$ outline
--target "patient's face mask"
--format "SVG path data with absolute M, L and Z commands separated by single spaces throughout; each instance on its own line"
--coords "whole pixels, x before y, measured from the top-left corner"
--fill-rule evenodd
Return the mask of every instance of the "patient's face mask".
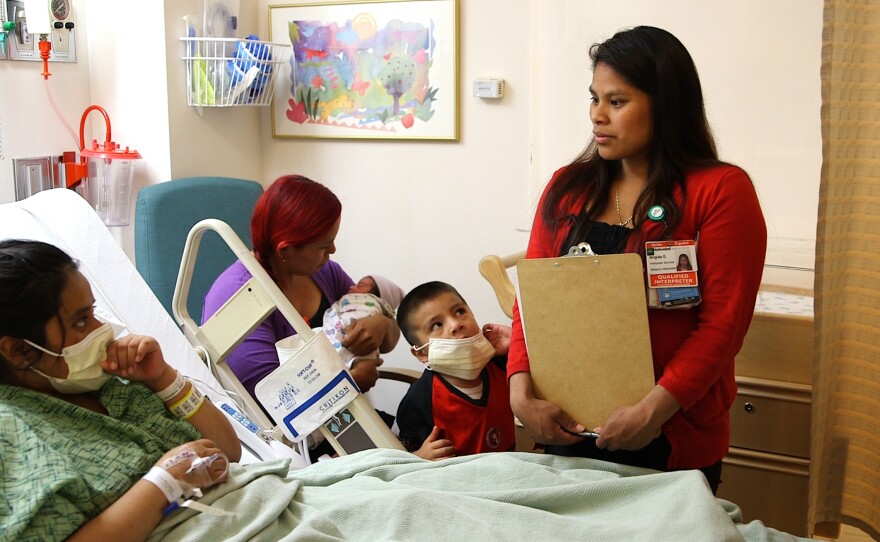
M 46 378 L 55 390 L 61 393 L 70 394 L 84 393 L 100 389 L 111 376 L 103 371 L 100 363 L 107 358 L 107 347 L 114 339 L 114 329 L 110 323 L 105 323 L 86 336 L 83 340 L 71 346 L 65 347 L 60 354 L 49 350 L 24 339 L 26 343 L 50 355 L 63 357 L 68 367 L 68 376 L 64 378 L 52 377 L 32 368 L 30 369 Z
M 438 373 L 469 380 L 477 378 L 482 370 L 495 355 L 495 349 L 481 332 L 472 337 L 462 339 L 430 338 L 428 343 L 419 347 L 412 347 L 414 351 L 419 351 L 428 346 L 428 360 L 426 364 L 427 368 Z

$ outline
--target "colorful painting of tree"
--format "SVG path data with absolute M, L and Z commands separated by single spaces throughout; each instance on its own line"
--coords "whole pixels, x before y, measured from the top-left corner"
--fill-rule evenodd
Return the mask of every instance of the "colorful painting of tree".
M 395 19 L 379 25 L 372 14 L 363 12 L 343 21 L 293 20 L 288 22 L 288 32 L 292 49 L 287 120 L 298 124 L 313 123 L 367 129 L 408 130 L 417 121 L 427 123 L 432 119 L 439 89 L 431 87 L 431 73 L 436 45 L 433 23 L 411 22 Z

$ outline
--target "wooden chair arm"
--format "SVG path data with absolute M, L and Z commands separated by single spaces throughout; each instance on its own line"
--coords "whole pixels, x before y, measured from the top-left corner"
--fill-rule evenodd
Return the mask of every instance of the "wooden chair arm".
M 422 374 L 417 371 L 410 369 L 395 367 L 388 367 L 386 368 L 379 368 L 379 378 L 410 384 L 416 381 Z
M 481 259 L 479 263 L 479 270 L 482 276 L 489 282 L 504 313 L 511 318 L 513 317 L 512 309 L 516 298 L 516 290 L 507 272 L 507 268 L 514 266 L 517 262 L 525 257 L 525 251 L 521 251 L 504 257 L 503 258 L 496 255 L 488 255 Z

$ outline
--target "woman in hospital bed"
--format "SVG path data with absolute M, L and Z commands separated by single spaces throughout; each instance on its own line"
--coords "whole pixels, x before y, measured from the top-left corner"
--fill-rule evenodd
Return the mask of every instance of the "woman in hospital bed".
M 41 241 L 0 241 L 0 540 L 303 540 L 546 539 L 549 531 L 555 539 L 685 540 L 794 540 L 755 521 L 743 526 L 736 506 L 714 499 L 699 472 L 661 473 L 584 459 L 537 454 L 481 454 L 431 463 L 399 450 L 368 450 L 289 473 L 289 458 L 239 466 L 240 447 L 226 418 L 165 361 L 158 344 L 150 337 L 131 335 L 115 338 L 113 330 L 94 317 L 92 287 L 66 253 Z
M 224 479 L 227 462 L 240 459 L 241 447 L 225 416 L 186 379 L 164 361 L 159 344 L 151 337 L 129 335 L 116 339 L 109 323 L 99 321 L 94 314 L 95 299 L 88 281 L 77 269 L 77 262 L 55 246 L 35 241 L 6 240 L 0 243 L 0 451 L 0 482 L 6 506 L 2 514 L 4 539 L 62 539 L 76 532 L 71 540 L 120 540 L 122 535 L 144 540 L 159 523 L 170 501 L 183 500 L 184 488 L 204 488 Z M 208 458 L 216 472 L 202 480 L 184 471 L 198 457 Z

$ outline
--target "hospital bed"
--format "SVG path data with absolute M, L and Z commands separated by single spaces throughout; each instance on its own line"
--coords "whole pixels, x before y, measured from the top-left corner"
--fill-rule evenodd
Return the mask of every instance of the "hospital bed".
M 100 218 L 82 197 L 68 189 L 56 189 L 39 193 L 22 201 L 0 206 L 0 239 L 17 238 L 39 240 L 53 244 L 69 253 L 80 262 L 80 270 L 91 283 L 97 305 L 125 323 L 128 329 L 135 333 L 151 335 L 159 339 L 164 355 L 171 365 L 192 379 L 197 387 L 230 417 L 243 446 L 243 462 L 282 457 L 291 458 L 299 467 L 306 464 L 298 454 L 286 446 L 273 444 L 271 440 L 259 437 L 248 424 L 239 401 L 224 390 L 193 347 L 165 310 L 156 310 L 162 306 Z
M 233 513 L 220 518 L 185 509 L 168 517 L 154 532 L 154 538 L 173 540 L 415 539 L 568 540 L 794 540 L 791 536 L 753 522 L 745 525 L 735 504 L 714 498 L 699 471 L 662 473 L 590 460 L 529 453 L 494 453 L 429 462 L 395 449 L 373 449 L 318 463 L 289 473 L 288 468 L 302 466 L 302 459 L 289 449 L 278 449 L 236 426 L 240 422 L 231 417 L 246 450 L 248 465 L 232 464 L 229 481 L 206 493 L 204 502 Z M 243 412 L 235 398 L 226 393 L 173 320 L 157 300 L 96 214 L 72 191 L 59 189 L 39 193 L 21 202 L 0 205 L 0 238 L 32 238 L 55 244 L 79 260 L 83 274 L 91 281 L 98 305 L 119 317 L 133 332 L 156 335 L 169 362 L 192 379 L 215 403 Z
M 186 240 L 180 274 L 172 302 L 172 310 L 185 334 L 166 315 L 149 310 L 158 300 L 119 248 L 107 229 L 85 201 L 69 190 L 54 190 L 41 193 L 20 203 L 5 206 L 0 229 L 2 236 L 39 239 L 57 245 L 80 260 L 82 273 L 92 282 L 97 305 L 125 323 L 133 332 L 158 336 L 166 357 L 178 370 L 194 379 L 199 387 L 230 419 L 248 453 L 247 461 L 289 456 L 300 467 L 304 466 L 305 447 L 299 455 L 289 447 L 292 440 L 303 440 L 304 435 L 290 434 L 293 424 L 279 425 L 273 424 L 225 363 L 225 357 L 271 312 L 277 309 L 289 320 L 300 337 L 312 338 L 311 342 L 326 342 L 327 357 L 338 357 L 321 332 L 315 333 L 303 324 L 303 320 L 231 228 L 219 220 L 205 220 L 195 226 Z M 202 237 L 208 231 L 214 231 L 255 277 L 203 325 L 197 324 L 187 310 L 187 299 Z M 400 443 L 361 394 L 351 391 L 356 397 L 342 409 L 327 412 L 318 428 L 339 455 L 376 446 L 404 450 Z M 341 385 L 350 383 L 347 389 L 356 390 L 339 361 Z

